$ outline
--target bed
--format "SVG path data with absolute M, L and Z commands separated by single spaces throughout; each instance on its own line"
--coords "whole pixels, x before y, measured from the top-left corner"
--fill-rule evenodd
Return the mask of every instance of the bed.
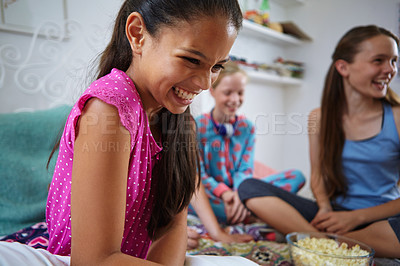
M 15 243 L 14 247 L 19 247 L 23 257 L 24 252 L 40 251 L 39 258 L 55 258 L 44 252 L 48 244 L 47 226 L 44 222 L 44 214 L 47 195 L 47 187 L 53 173 L 45 168 L 49 154 L 69 112 L 71 106 L 61 106 L 50 109 L 39 111 L 4 114 L 0 115 L 0 236 L 0 244 L 7 242 Z M 225 228 L 232 233 L 249 233 L 255 240 L 247 243 L 226 244 L 213 241 L 208 235 L 203 225 L 196 216 L 188 215 L 188 225 L 196 229 L 202 235 L 199 248 L 187 251 L 187 260 L 186 265 L 245 265 L 250 263 L 262 265 L 291 265 L 289 250 L 283 236 L 262 223 L 241 224 Z M 375 265 L 400 265 L 399 260 L 375 259 Z M 5 249 L 0 247 L 0 259 L 2 258 L 1 253 Z M 0 265 L 7 265 L 1 259 Z M 24 243 L 23 247 L 17 243 Z
M 188 215 L 188 226 L 196 229 L 202 236 L 199 247 L 195 249 L 187 251 L 187 260 L 185 265 L 227 265 L 231 266 L 238 265 L 291 265 L 288 247 L 283 241 L 283 236 L 272 230 L 262 223 L 242 224 L 226 227 L 232 233 L 241 233 L 245 232 L 252 235 L 256 240 L 246 243 L 240 243 L 230 244 L 215 242 L 210 238 L 205 230 L 204 226 L 196 216 Z M 65 259 L 61 260 L 57 257 L 53 257 L 49 254 L 44 252 L 48 245 L 48 234 L 47 227 L 45 222 L 41 222 L 31 226 L 27 227 L 12 234 L 2 237 L 1 241 L 24 244 L 25 247 L 17 246 L 18 252 L 27 253 L 33 253 L 33 249 L 38 250 L 40 256 L 49 259 L 53 259 L 54 261 L 66 263 Z
M 232 233 L 246 233 L 252 235 L 255 240 L 247 243 L 237 243 L 231 244 L 215 242 L 210 238 L 204 226 L 196 216 L 188 214 L 188 226 L 193 228 L 202 235 L 202 237 L 199 242 L 199 247 L 195 249 L 187 251 L 187 254 L 192 255 L 204 255 L 227 256 L 240 256 L 248 259 L 260 265 L 292 265 L 289 252 L 288 246 L 283 235 L 268 227 L 266 224 L 258 222 L 247 224 L 242 224 L 226 227 L 226 230 Z

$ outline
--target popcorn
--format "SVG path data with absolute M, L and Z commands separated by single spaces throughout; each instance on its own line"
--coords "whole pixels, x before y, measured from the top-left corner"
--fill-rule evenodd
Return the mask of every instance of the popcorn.
M 326 266 L 335 265 L 369 265 L 370 259 L 368 256 L 369 252 L 360 248 L 358 244 L 354 245 L 352 248 L 348 248 L 348 244 L 344 243 L 339 244 L 334 239 L 307 237 L 306 238 L 298 240 L 295 244 L 300 247 L 310 250 L 310 252 L 291 245 L 291 253 L 293 261 L 295 265 L 322 265 Z M 350 257 L 365 256 L 364 258 L 347 258 Z M 343 255 L 343 258 L 338 257 Z M 315 250 L 315 253 L 311 252 Z

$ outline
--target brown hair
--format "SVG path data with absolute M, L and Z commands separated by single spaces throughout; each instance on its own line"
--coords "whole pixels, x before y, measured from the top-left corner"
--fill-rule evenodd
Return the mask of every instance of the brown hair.
M 346 100 L 342 76 L 338 72 L 335 67 L 335 62 L 340 59 L 352 63 L 355 55 L 359 52 L 361 43 L 373 37 L 381 35 L 385 35 L 395 40 L 398 48 L 399 42 L 398 37 L 386 29 L 372 25 L 356 27 L 348 31 L 341 39 L 337 45 L 332 57 L 332 62 L 326 76 L 321 103 L 320 152 L 319 157 L 320 173 L 324 180 L 325 187 L 329 197 L 334 198 L 340 195 L 346 195 L 348 189 L 346 180 L 343 174 L 342 167 L 342 153 L 345 140 L 344 132 L 342 122 L 343 113 L 346 105 Z M 384 100 L 393 105 L 400 105 L 400 98 L 389 88 Z
M 194 122 L 189 108 L 182 114 L 173 114 L 164 107 L 158 114 L 158 125 L 161 129 L 163 148 L 160 161 L 155 166 L 153 173 L 156 177 L 153 188 L 155 197 L 153 211 L 148 226 L 149 236 L 154 239 L 156 229 L 167 226 L 174 217 L 178 213 L 188 206 L 196 187 L 201 179 L 196 180 L 200 165 Z M 97 78 L 109 74 L 113 67 L 126 72 L 132 62 L 132 51 L 125 33 L 125 27 L 128 16 L 133 12 L 139 12 L 143 18 L 147 30 L 152 37 L 157 38 L 161 28 L 165 26 L 172 27 L 181 21 L 188 21 L 196 20 L 200 17 L 224 17 L 238 32 L 242 25 L 242 14 L 237 0 L 128 0 L 123 3 L 116 19 L 112 36 L 110 41 L 100 58 Z

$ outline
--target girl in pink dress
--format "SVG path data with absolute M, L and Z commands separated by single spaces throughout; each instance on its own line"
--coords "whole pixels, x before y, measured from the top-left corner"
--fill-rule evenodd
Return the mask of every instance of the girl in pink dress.
M 162 1 L 129 0 L 124 2 L 117 17 L 111 41 L 101 56 L 97 80 L 92 83 L 73 106 L 60 141 L 57 162 L 47 201 L 46 218 L 50 237 L 48 250 L 54 254 L 71 255 L 71 263 L 75 265 L 126 265 L 144 265 L 157 263 L 183 266 L 187 241 L 186 224 L 187 207 L 199 181 L 197 177 L 199 164 L 194 123 L 188 107 L 199 93 L 210 88 L 211 84 L 229 59 L 229 52 L 241 26 L 242 16 L 237 0 L 189 1 L 166 0 Z

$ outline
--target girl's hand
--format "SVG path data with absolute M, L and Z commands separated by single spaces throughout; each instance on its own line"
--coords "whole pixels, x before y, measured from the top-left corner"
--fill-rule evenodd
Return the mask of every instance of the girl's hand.
M 332 212 L 332 209 L 328 208 L 319 208 L 318 212 L 317 213 L 311 222 L 310 221 L 311 225 L 312 225 L 317 228 L 317 226 L 316 225 L 322 220 L 324 219 L 320 217 L 327 213 Z
M 224 201 L 225 211 L 227 218 L 228 223 L 233 224 L 239 223 L 245 220 L 246 217 L 250 215 L 250 213 L 244 206 L 241 202 L 239 197 L 237 191 L 227 191 L 222 194 L 222 200 Z
M 187 233 L 188 237 L 187 244 L 187 250 L 190 250 L 198 247 L 199 243 L 200 235 L 195 229 L 188 227 L 187 228 Z
M 211 234 L 211 236 L 214 240 L 219 241 L 225 243 L 239 243 L 248 242 L 254 239 L 253 238 L 251 235 L 245 234 L 230 234 L 227 232 L 221 229 L 218 234 L 219 235 L 213 236 Z
M 314 219 L 310 223 L 320 231 L 325 232 L 338 234 L 342 234 L 346 233 L 350 231 L 359 225 L 356 215 L 353 211 L 332 211 L 328 212 L 318 212 Z
M 253 238 L 252 236 L 247 234 L 230 234 L 227 232 L 220 228 L 217 233 L 213 235 L 213 234 L 210 233 L 211 238 L 216 241 L 226 243 L 239 243 L 248 242 L 254 239 Z M 195 229 L 188 227 L 187 228 L 188 239 L 187 244 L 187 250 L 189 250 L 197 248 L 199 244 L 199 240 L 202 236 L 198 233 L 197 233 Z

